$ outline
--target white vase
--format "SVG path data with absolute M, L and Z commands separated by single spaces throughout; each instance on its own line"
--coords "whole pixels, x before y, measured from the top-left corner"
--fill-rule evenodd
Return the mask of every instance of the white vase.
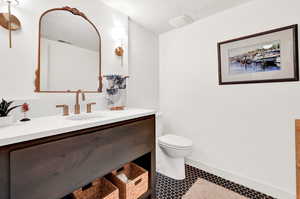
M 13 118 L 13 116 L 7 116 L 5 117 L 0 117 L 0 127 L 12 125 L 14 121 Z

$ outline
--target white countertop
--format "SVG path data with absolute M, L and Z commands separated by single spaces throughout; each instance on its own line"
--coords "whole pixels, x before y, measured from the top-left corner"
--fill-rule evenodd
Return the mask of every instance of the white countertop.
M 79 120 L 75 121 L 66 119 L 66 117 L 62 116 L 51 116 L 47 117 L 35 118 L 28 122 L 18 122 L 13 125 L 5 127 L 0 127 L 0 146 L 4 146 L 8 145 L 41 138 L 57 135 L 74 131 L 113 123 L 128 120 L 150 115 L 157 113 L 153 110 L 137 109 L 129 109 L 122 111 L 97 111 L 93 114 L 100 117 L 97 117 L 85 120 Z

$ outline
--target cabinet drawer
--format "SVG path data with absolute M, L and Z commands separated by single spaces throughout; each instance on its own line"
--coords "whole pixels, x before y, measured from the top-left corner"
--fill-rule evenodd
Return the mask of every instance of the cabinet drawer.
M 10 152 L 11 192 L 11 199 L 58 199 L 93 180 L 106 174 L 127 162 L 129 162 L 149 152 L 154 148 L 155 142 L 155 120 L 153 118 L 134 122 L 123 125 L 69 138 L 14 151 Z

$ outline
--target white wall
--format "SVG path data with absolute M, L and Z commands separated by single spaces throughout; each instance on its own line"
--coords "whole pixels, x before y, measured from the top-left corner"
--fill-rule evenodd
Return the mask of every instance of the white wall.
M 129 73 L 130 76 L 129 81 L 128 91 L 129 89 L 128 98 L 128 105 L 132 107 L 158 109 L 158 81 L 159 77 L 158 70 L 158 36 L 155 34 L 147 30 L 141 26 L 130 20 L 129 23 L 129 66 L 130 64 Z
M 221 86 L 218 85 L 218 73 L 217 42 L 293 24 L 300 22 L 300 0 L 256 0 L 249 3 L 212 16 L 180 29 L 171 31 L 160 36 L 160 107 L 165 119 L 166 132 L 186 136 L 194 141 L 194 152 L 189 158 L 189 162 L 199 166 L 224 177 L 258 190 L 284 199 L 295 198 L 295 157 L 294 120 L 300 111 L 300 97 L 299 82 Z
M 55 108 L 55 104 L 68 104 L 73 106 L 75 102 L 75 94 L 34 94 L 34 73 L 37 65 L 38 27 L 39 18 L 44 11 L 53 8 L 68 6 L 77 8 L 86 14 L 91 21 L 96 25 L 102 36 L 102 64 L 103 74 L 117 73 L 124 74 L 128 74 L 128 53 L 124 57 L 124 65 L 121 66 L 120 58 L 114 54 L 114 50 L 118 42 L 114 36 L 115 29 L 123 29 L 125 34 L 123 41 L 126 53 L 128 50 L 128 17 L 102 4 L 100 0 L 89 0 L 88 3 L 84 0 L 52 0 L 46 1 L 24 0 L 16 7 L 12 7 L 13 14 L 17 16 L 22 23 L 22 29 L 17 32 L 13 32 L 13 49 L 8 49 L 8 31 L 0 26 L 0 54 L 1 60 L 0 97 L 25 100 L 29 101 L 31 108 L 30 116 L 42 116 L 47 115 L 60 114 L 62 111 Z M 105 102 L 103 94 L 87 95 L 88 102 L 93 101 L 97 102 L 96 110 L 105 108 Z M 5 3 L 0 4 L 0 12 L 8 10 Z

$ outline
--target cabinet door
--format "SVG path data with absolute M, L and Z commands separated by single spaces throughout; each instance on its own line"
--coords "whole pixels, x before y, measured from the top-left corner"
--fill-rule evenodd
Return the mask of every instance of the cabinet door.
M 102 176 L 119 167 L 123 164 L 131 161 L 151 151 L 154 146 L 155 126 L 154 118 L 144 120 L 130 123 L 123 125 L 69 138 L 14 151 L 10 152 L 11 188 L 11 199 L 58 199 L 87 184 L 96 178 Z

